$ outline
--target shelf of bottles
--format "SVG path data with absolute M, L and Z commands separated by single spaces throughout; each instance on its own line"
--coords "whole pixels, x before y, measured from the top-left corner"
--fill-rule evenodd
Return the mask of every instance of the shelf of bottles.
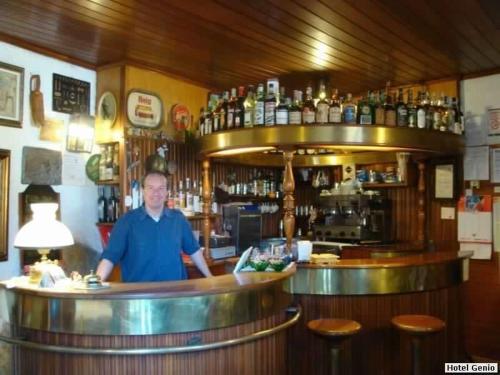
M 119 179 L 120 175 L 119 164 L 119 142 L 111 142 L 109 143 L 103 143 L 99 145 L 100 149 L 100 155 L 98 172 L 99 177 L 96 183 L 98 186 L 98 223 L 112 225 L 120 217 L 120 196 Z
M 264 84 L 259 84 L 257 90 L 251 85 L 245 90 L 244 86 L 226 91 L 221 95 L 211 93 L 206 111 L 202 111 L 199 125 L 200 137 L 217 132 L 241 128 L 264 127 L 279 125 L 319 124 L 374 125 L 396 127 L 407 127 L 463 134 L 462 118 L 457 99 L 420 90 L 414 98 L 414 90 L 408 88 L 405 96 L 402 87 L 395 94 L 388 85 L 385 90 L 371 91 L 355 103 L 350 93 L 341 98 L 337 89 L 332 89 L 330 99 L 328 97 L 325 84 L 320 83 L 317 97 L 313 98 L 312 86 L 307 87 L 304 101 L 302 91 L 293 90 L 293 98 L 287 97 L 285 89 L 276 78 L 267 81 L 267 90 L 264 89 Z

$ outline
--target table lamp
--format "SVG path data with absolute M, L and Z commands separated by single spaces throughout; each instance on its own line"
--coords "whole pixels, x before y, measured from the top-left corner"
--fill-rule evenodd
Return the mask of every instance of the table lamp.
M 47 257 L 51 249 L 56 249 L 66 247 L 74 244 L 74 240 L 72 235 L 68 228 L 62 223 L 56 219 L 57 203 L 35 203 L 30 205 L 33 212 L 33 219 L 21 227 L 14 240 L 14 246 L 24 250 L 37 250 L 41 257 L 41 263 L 37 262 L 33 268 L 40 268 L 37 270 L 42 272 L 47 269 L 58 268 L 57 261 L 53 263 Z M 36 281 L 32 272 L 30 271 L 32 282 Z M 55 272 L 59 273 L 65 273 L 61 270 Z

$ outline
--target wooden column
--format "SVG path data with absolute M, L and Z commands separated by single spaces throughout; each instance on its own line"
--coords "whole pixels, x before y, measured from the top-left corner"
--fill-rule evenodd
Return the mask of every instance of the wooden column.
M 423 243 L 425 239 L 425 163 L 422 161 L 418 161 L 418 169 L 419 173 L 418 180 L 418 196 L 417 219 L 417 240 Z
M 211 258 L 209 245 L 210 235 L 210 221 L 211 203 L 211 198 L 210 173 L 210 163 L 208 159 L 204 159 L 202 163 L 203 193 L 202 200 L 203 198 L 203 231 L 205 252 L 204 253 L 206 260 L 210 262 L 212 260 Z
M 292 163 L 294 152 L 292 151 L 284 151 L 283 154 L 285 165 L 284 177 L 283 186 L 284 193 L 283 204 L 284 216 L 283 220 L 284 226 L 284 230 L 286 237 L 287 250 L 290 252 L 295 226 L 295 210 L 294 195 L 295 186 L 293 172 L 292 167 Z

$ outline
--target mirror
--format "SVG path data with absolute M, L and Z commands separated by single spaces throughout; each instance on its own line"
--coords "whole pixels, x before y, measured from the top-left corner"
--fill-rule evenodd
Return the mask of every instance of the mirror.
M 6 150 L 0 150 L 0 261 L 6 261 L 8 258 L 8 216 L 9 194 L 9 183 L 10 161 L 10 151 Z

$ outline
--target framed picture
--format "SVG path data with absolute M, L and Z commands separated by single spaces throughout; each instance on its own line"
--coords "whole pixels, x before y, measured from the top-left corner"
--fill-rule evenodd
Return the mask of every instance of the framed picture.
M 90 83 L 88 82 L 69 77 L 68 77 L 53 73 L 53 98 L 52 107 L 53 111 L 71 114 L 89 114 L 90 106 Z
M 455 195 L 454 194 L 455 189 L 454 176 L 454 163 L 448 164 L 439 164 L 435 166 L 435 199 L 453 199 Z
M 97 114 L 97 121 L 107 128 L 111 128 L 114 124 L 116 120 L 117 116 L 117 102 L 115 97 L 112 92 L 106 91 L 101 96 L 98 103 Z
M 163 118 L 163 104 L 159 96 L 153 93 L 136 90 L 132 90 L 128 93 L 127 102 L 127 116 L 128 120 L 132 126 L 151 129 L 155 129 L 161 126 Z
M 0 125 L 22 128 L 23 101 L 24 75 L 24 69 L 22 68 L 0 62 Z
M 10 150 L 0 150 L 0 261 L 4 261 L 8 260 L 8 221 L 9 217 L 8 213 L 9 209 L 9 185 L 10 163 Z

